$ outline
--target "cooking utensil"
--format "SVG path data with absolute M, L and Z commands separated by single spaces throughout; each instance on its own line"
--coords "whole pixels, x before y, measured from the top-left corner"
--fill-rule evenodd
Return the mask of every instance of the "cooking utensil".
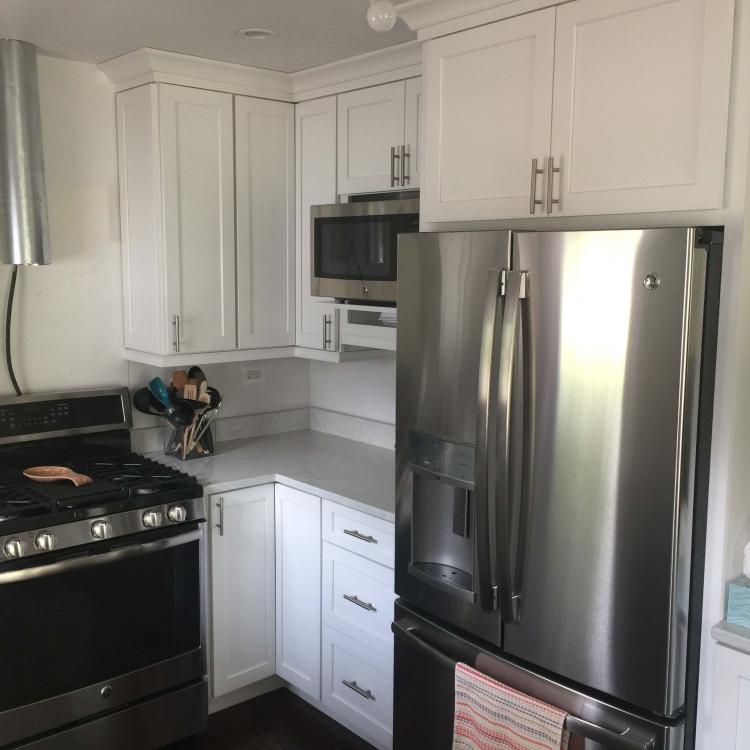
M 148 388 L 144 387 L 137 390 L 133 395 L 133 402 L 136 409 L 145 414 L 166 417 L 166 408 L 156 399 Z
M 214 409 L 209 409 L 202 415 L 197 427 L 194 431 L 189 444 L 187 452 L 190 453 L 199 443 L 203 436 L 209 428 L 213 420 L 216 416 L 219 410 L 218 408 Z
M 175 370 L 172 374 L 172 384 L 175 389 L 180 392 L 182 391 L 187 383 L 189 378 L 188 373 L 184 370 Z
M 206 376 L 200 367 L 196 366 L 192 366 L 188 371 L 188 378 L 194 380 L 199 383 L 202 381 L 206 380 Z
M 197 385 L 188 383 L 185 384 L 182 392 L 182 396 L 185 400 L 192 401 L 198 401 L 198 389 Z
M 23 470 L 23 475 L 33 481 L 46 483 L 60 481 L 70 481 L 77 487 L 93 483 L 92 477 L 75 472 L 69 468 L 58 466 L 40 466 L 38 467 L 33 467 Z
M 210 397 L 208 393 L 208 383 L 206 380 L 200 381 L 198 400 L 205 404 L 210 404 Z
M 154 396 L 165 408 L 171 422 L 176 425 L 189 425 L 194 420 L 194 410 L 180 398 L 175 396 L 170 396 L 166 386 L 159 377 L 152 379 L 149 383 L 149 389 Z

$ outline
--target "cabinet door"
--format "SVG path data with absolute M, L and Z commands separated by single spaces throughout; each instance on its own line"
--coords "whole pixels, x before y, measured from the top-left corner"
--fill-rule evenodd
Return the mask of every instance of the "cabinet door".
M 212 496 L 210 506 L 211 538 L 211 558 L 212 683 L 214 698 L 275 674 L 274 484 L 269 484 Z
M 724 750 L 746 750 L 750 745 L 750 655 L 736 651 L 723 645 L 716 645 L 715 649 L 716 655 L 713 691 L 713 708 L 711 716 L 711 747 Z
M 404 143 L 406 150 L 406 160 L 404 166 L 404 188 L 418 188 L 420 184 L 421 164 L 423 109 L 422 78 L 412 78 L 405 81 L 405 130 Z
M 528 216 L 530 212 L 532 159 L 536 158 L 542 168 L 550 146 L 555 10 L 551 8 L 424 43 L 423 49 L 425 114 L 421 217 L 426 222 L 512 218 Z M 543 186 L 541 176 L 537 183 L 537 198 L 542 200 Z
M 326 341 L 334 338 L 331 334 L 326 315 L 333 321 L 335 316 L 333 305 L 311 295 L 311 244 L 312 234 L 310 208 L 314 205 L 335 203 L 337 198 L 336 181 L 336 97 L 331 97 L 296 104 L 296 200 L 297 214 L 296 235 L 297 257 L 297 323 L 296 346 L 319 349 L 333 348 Z
M 294 105 L 238 96 L 235 100 L 236 180 L 238 346 L 242 349 L 293 345 L 295 333 L 294 306 Z
M 719 208 L 722 204 L 732 37 L 733 0 L 581 0 L 557 8 L 553 128 L 551 153 L 561 168 L 560 179 L 555 178 L 555 196 L 562 200 L 551 213 L 568 215 Z
M 276 652 L 277 674 L 312 697 L 320 700 L 321 618 L 321 503 L 320 498 L 277 484 L 276 493 Z
M 175 316 L 179 316 L 179 337 L 172 330 L 173 352 L 187 353 L 231 350 L 236 348 L 234 193 L 233 107 L 232 95 L 159 83 L 160 130 L 163 178 L 162 199 L 164 210 L 164 240 L 166 253 L 167 327 L 173 326 Z
M 118 162 L 122 256 L 124 327 L 124 344 L 126 348 L 157 354 L 167 353 L 170 340 L 166 326 L 157 323 L 165 320 L 164 256 L 162 251 L 161 190 L 159 171 L 158 87 L 155 83 L 117 93 Z
M 391 148 L 395 147 L 397 153 L 404 140 L 405 83 L 401 81 L 350 92 L 338 96 L 338 133 L 339 193 L 346 194 L 390 189 L 399 186 L 391 182 Z M 397 167 L 394 174 L 400 174 Z

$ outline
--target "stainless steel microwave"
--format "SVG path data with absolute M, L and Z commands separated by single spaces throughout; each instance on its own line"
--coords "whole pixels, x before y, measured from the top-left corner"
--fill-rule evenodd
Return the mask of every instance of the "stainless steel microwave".
M 409 198 L 312 206 L 311 211 L 311 290 L 312 296 L 329 297 L 350 301 L 396 303 L 397 238 L 399 234 L 419 232 L 419 199 Z

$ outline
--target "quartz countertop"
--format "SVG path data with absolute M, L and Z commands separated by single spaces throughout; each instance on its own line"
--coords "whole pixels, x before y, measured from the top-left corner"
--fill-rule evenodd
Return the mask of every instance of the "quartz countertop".
M 215 456 L 186 461 L 154 452 L 150 457 L 179 469 L 196 477 L 208 495 L 249 486 L 277 482 L 356 509 L 390 522 L 395 521 L 395 460 L 393 451 L 319 432 L 309 430 L 217 443 Z

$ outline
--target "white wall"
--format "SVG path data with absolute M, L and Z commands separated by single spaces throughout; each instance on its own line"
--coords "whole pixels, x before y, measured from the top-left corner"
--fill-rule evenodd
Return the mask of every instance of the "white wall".
M 395 424 L 395 384 L 396 362 L 395 357 L 336 364 L 318 362 L 311 362 L 310 371 L 310 406 L 392 424 Z
M 20 270 L 14 314 L 14 359 L 17 378 L 25 391 L 47 391 L 127 383 L 127 364 L 121 356 L 121 295 L 115 122 L 113 95 L 109 81 L 92 65 L 39 57 L 39 75 L 49 215 L 52 264 L 44 267 L 25 267 Z M 2 360 L 0 367 L 0 389 L 4 394 L 13 392 Z M 0 267 L 0 293 L 4 300 L 11 267 Z

